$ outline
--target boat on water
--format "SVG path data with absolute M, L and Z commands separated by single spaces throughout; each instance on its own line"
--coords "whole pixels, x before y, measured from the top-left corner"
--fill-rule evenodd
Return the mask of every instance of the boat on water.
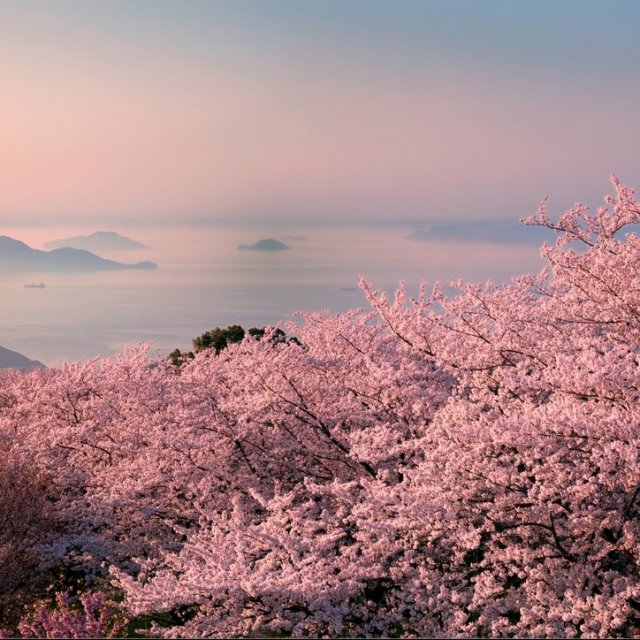
M 35 283 L 25 284 L 24 287 L 27 288 L 34 288 L 43 289 L 45 288 L 45 284 L 42 282 L 41 282 L 37 284 Z

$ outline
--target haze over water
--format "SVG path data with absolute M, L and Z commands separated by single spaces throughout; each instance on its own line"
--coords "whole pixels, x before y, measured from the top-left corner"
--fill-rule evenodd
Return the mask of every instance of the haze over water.
M 515 270 L 539 265 L 537 247 L 470 246 L 465 262 L 459 259 L 455 244 L 425 243 L 410 240 L 406 229 L 306 228 L 294 234 L 272 229 L 179 227 L 166 229 L 126 229 L 126 234 L 149 245 L 148 250 L 101 253 L 120 262 L 156 261 L 160 268 L 155 271 L 121 271 L 80 274 L 62 273 L 13 274 L 0 277 L 0 296 L 11 303 L 0 306 L 3 345 L 53 366 L 66 361 L 113 355 L 128 345 L 148 340 L 163 355 L 175 348 L 188 349 L 192 338 L 213 327 L 239 323 L 246 327 L 274 324 L 284 320 L 296 311 L 311 311 L 331 308 L 336 311 L 369 306 L 358 286 L 358 273 L 374 286 L 392 291 L 402 279 L 413 292 L 421 282 L 439 280 L 445 284 L 458 277 L 508 279 Z M 48 231 L 16 229 L 9 235 L 31 241 L 36 248 L 39 242 L 88 232 L 82 229 L 67 228 Z M 292 248 L 287 251 L 272 253 L 237 251 L 237 246 L 267 237 L 280 238 Z M 23 284 L 45 282 L 46 289 L 25 288 Z

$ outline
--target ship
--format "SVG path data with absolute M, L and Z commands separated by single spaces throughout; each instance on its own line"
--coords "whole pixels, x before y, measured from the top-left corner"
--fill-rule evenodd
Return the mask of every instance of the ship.
M 34 283 L 26 284 L 23 286 L 26 288 L 36 288 L 43 289 L 45 288 L 45 284 L 42 282 L 41 282 L 38 284 Z

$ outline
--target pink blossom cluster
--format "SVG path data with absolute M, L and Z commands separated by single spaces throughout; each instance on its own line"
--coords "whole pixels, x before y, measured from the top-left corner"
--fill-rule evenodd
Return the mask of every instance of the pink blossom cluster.
M 25 614 L 18 625 L 18 630 L 22 637 L 29 638 L 104 638 L 121 637 L 125 629 L 123 620 L 119 619 L 113 608 L 107 603 L 103 594 L 99 592 L 83 594 L 79 596 L 78 606 L 74 606 L 68 593 L 60 592 L 56 594 L 54 607 L 49 606 L 44 602 L 40 602 L 35 609 Z M 12 638 L 12 633 L 5 629 L 0 629 L 0 638 Z
M 629 636 L 640 632 L 640 238 L 625 226 L 640 223 L 640 209 L 631 190 L 613 179 L 616 195 L 593 216 L 580 204 L 552 224 L 544 204 L 528 222 L 557 230 L 557 243 L 542 248 L 545 270 L 501 286 L 458 283 L 459 295 L 447 298 L 437 287 L 409 301 L 402 286 L 392 301 L 362 282 L 373 310 L 307 314 L 291 330 L 300 343 L 247 339 L 220 352 L 205 351 L 179 367 L 150 359 L 146 346 L 127 350 L 114 360 L 91 361 L 27 374 L 5 374 L 0 389 L 0 435 L 7 449 L 49 475 L 47 498 L 59 528 L 41 547 L 43 562 L 75 562 L 89 576 L 109 576 L 131 617 L 171 613 L 173 624 L 152 629 L 161 636 L 188 637 L 280 634 L 298 636 Z

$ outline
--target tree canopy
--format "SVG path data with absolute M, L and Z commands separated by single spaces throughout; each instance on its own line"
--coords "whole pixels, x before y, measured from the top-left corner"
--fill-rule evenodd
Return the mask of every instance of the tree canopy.
M 546 268 L 503 285 L 458 283 L 458 295 L 446 297 L 437 285 L 410 300 L 401 286 L 393 299 L 362 281 L 372 309 L 301 314 L 301 323 L 288 328 L 298 339 L 248 339 L 238 326 L 212 330 L 178 372 L 170 361 L 150 362 L 147 348 L 129 349 L 113 360 L 82 362 L 30 373 L 7 372 L 0 387 L 0 434 L 5 452 L 16 462 L 0 472 L 22 478 L 14 490 L 40 498 L 18 502 L 10 481 L 0 486 L 0 503 L 21 505 L 12 516 L 49 524 L 15 529 L 28 537 L 12 548 L 57 577 L 79 572 L 93 595 L 114 597 L 131 624 L 165 637 L 290 636 L 636 637 L 640 630 L 640 237 L 624 228 L 640 222 L 640 209 L 632 191 L 614 179 L 615 194 L 593 215 L 581 204 L 552 222 L 545 204 L 526 222 L 555 230 L 558 241 L 541 249 Z M 86 600 L 76 608 L 76 637 L 100 619 L 106 600 Z M 17 628 L 27 634 L 60 633 L 55 619 L 37 626 L 28 610 Z M 6 596 L 26 576 L 10 575 L 0 586 Z M 59 591 L 67 584 L 59 577 L 52 582 Z M 103 623 L 101 634 L 120 627 Z

